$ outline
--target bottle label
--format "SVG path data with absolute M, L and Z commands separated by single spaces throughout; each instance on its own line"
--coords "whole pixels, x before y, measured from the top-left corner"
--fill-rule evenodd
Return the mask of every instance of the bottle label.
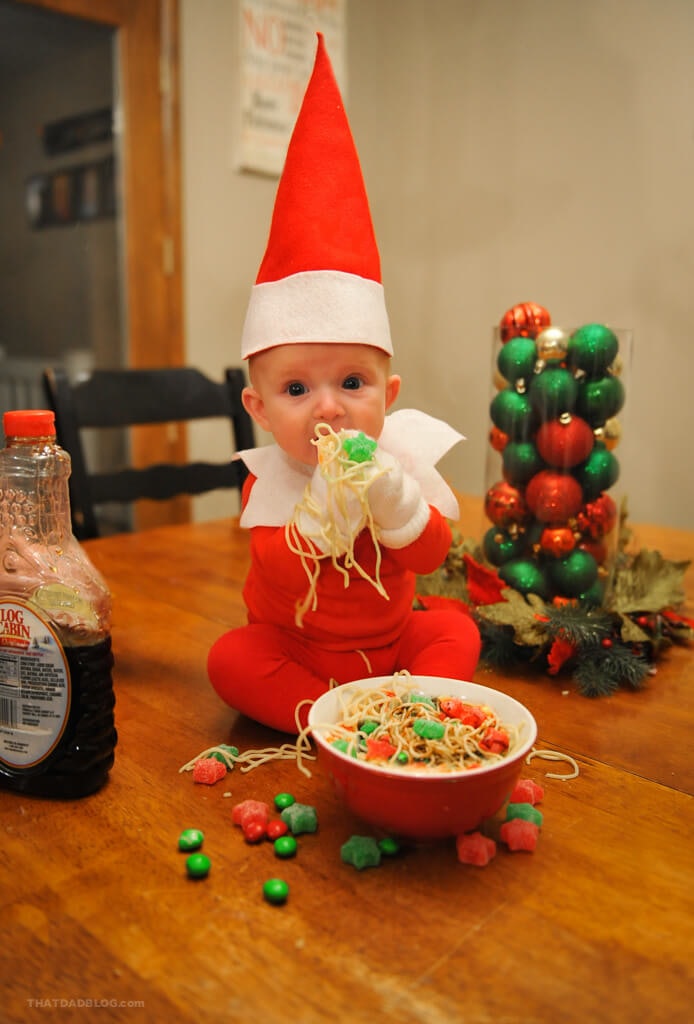
M 16 769 L 33 769 L 49 756 L 60 741 L 66 726 L 71 702 L 71 679 L 66 657 L 56 634 L 49 624 L 25 603 L 14 600 L 0 600 L 0 762 Z

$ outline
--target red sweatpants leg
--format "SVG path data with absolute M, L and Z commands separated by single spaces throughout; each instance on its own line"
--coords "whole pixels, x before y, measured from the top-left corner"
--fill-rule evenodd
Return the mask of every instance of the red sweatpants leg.
M 364 651 L 330 651 L 309 644 L 303 638 L 271 625 L 253 624 L 226 632 L 211 648 L 208 658 L 208 675 L 215 690 L 226 703 L 248 717 L 283 732 L 296 733 L 296 706 L 303 701 L 314 701 L 329 688 L 331 678 L 340 683 L 373 676 L 389 675 L 398 670 L 407 670 L 411 673 L 471 680 L 480 654 L 480 636 L 475 623 L 469 616 L 458 611 L 433 610 L 412 612 L 404 628 L 400 641 L 388 646 Z M 300 725 L 305 726 L 309 704 L 300 711 Z
M 437 610 L 428 611 L 413 611 L 403 632 L 398 652 L 396 670 L 408 670 L 412 674 L 436 676 L 471 681 L 478 662 L 481 648 L 481 640 L 478 628 L 471 616 L 458 610 Z
M 297 733 L 295 710 L 300 701 L 314 701 L 329 688 L 331 678 L 341 683 L 368 676 L 369 672 L 363 657 L 356 651 L 343 652 L 324 650 L 308 643 L 302 638 L 271 625 L 253 624 L 226 632 L 211 648 L 208 658 L 208 675 L 215 690 L 224 701 L 248 717 L 284 732 Z M 300 714 L 300 724 L 305 726 L 309 705 L 305 705 Z

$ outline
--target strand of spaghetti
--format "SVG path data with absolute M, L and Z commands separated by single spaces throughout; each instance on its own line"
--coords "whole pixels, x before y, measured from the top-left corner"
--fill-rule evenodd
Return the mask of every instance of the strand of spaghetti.
M 342 446 L 343 437 L 326 424 L 318 424 L 315 429 L 316 437 L 313 442 L 318 450 L 318 462 L 327 485 L 327 499 L 325 508 L 316 502 L 308 485 L 290 520 L 285 527 L 285 537 L 289 549 L 299 557 L 309 582 L 309 589 L 303 600 L 298 601 L 295 612 L 295 624 L 300 628 L 307 611 L 317 608 L 317 585 L 322 560 L 329 557 L 336 570 L 343 575 L 345 588 L 350 584 L 350 568 L 372 584 L 384 598 L 389 599 L 380 578 L 382 556 L 375 526 L 366 494 L 373 481 L 386 470 L 374 471 L 373 459 L 360 463 L 351 461 L 344 453 Z M 355 556 L 354 547 L 356 538 L 365 526 L 369 529 L 376 555 L 376 562 L 373 577 L 366 571 Z M 319 525 L 316 539 L 325 550 L 321 550 L 308 539 L 309 551 L 306 547 L 306 539 L 298 529 L 298 517 L 303 512 Z M 358 528 L 354 527 L 348 501 L 350 495 L 356 497 L 360 507 Z
M 264 749 L 248 751 L 237 760 L 246 764 L 241 768 L 241 772 L 245 773 L 271 761 L 280 760 L 297 760 L 299 752 L 295 744 L 287 744 L 277 747 L 269 747 Z M 302 756 L 312 760 L 316 759 L 314 755 L 302 752 Z
M 368 738 L 374 741 L 387 740 L 397 753 L 404 751 L 407 755 L 409 764 L 420 770 L 456 771 L 471 764 L 492 764 L 504 759 L 506 752 L 490 751 L 483 746 L 482 741 L 487 729 L 500 727 L 498 716 L 489 708 L 483 707 L 484 718 L 476 726 L 464 723 L 455 718 L 445 719 L 443 734 L 440 739 L 417 734 L 413 727 L 416 721 L 428 721 L 442 724 L 439 708 L 408 693 L 401 686 L 394 689 L 361 689 L 351 695 L 351 700 L 341 699 L 336 723 L 314 724 L 314 730 L 326 731 L 332 739 L 347 740 L 347 753 L 360 758 L 364 757 L 363 748 Z M 509 737 L 509 749 L 513 749 L 519 741 L 518 727 L 503 725 Z
M 200 760 L 213 755 L 217 755 L 222 758 L 228 770 L 232 769 L 238 759 L 218 744 L 201 752 L 194 758 L 179 768 L 179 773 L 193 770 L 196 763 Z
M 537 757 L 541 759 L 552 761 L 559 761 L 567 763 L 572 767 L 573 771 L 565 774 L 549 772 L 546 773 L 546 777 L 562 780 L 569 780 L 578 777 L 579 773 L 579 766 L 577 761 L 571 756 L 558 751 L 543 749 L 533 749 L 528 754 L 526 758 L 526 764 L 529 764 L 533 758 Z

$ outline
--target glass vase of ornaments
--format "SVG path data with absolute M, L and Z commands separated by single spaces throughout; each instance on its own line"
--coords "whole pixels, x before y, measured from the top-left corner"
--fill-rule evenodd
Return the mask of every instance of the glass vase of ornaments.
M 554 325 L 548 310 L 528 301 L 508 309 L 493 333 L 493 395 L 491 403 L 482 553 L 508 587 L 525 594 L 535 594 L 546 602 L 603 605 L 609 590 L 617 547 L 620 514 L 615 489 L 621 475 L 617 450 L 622 435 L 621 415 L 626 399 L 625 382 L 631 356 L 632 332 L 594 321 L 570 328 Z

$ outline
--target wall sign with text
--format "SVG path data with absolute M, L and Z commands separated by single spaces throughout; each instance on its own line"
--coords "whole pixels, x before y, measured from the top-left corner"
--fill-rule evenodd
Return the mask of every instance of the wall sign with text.
M 275 175 L 281 174 L 289 140 L 313 66 L 316 48 L 316 32 L 321 30 L 343 97 L 346 89 L 345 17 L 346 0 L 241 0 L 240 123 L 236 164 L 240 169 Z

